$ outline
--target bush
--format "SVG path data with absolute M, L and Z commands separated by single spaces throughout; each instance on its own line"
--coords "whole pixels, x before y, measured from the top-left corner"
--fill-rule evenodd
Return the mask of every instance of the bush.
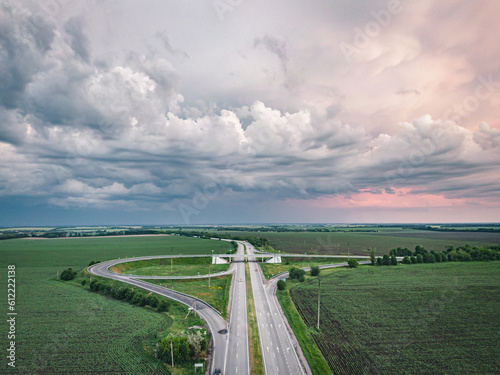
M 62 281 L 63 280 L 66 281 L 74 279 L 76 274 L 70 267 L 62 272 L 60 277 Z
M 279 280 L 277 283 L 277 289 L 280 290 L 285 290 L 286 286 L 286 284 L 284 280 Z
M 383 265 L 390 265 L 390 259 L 389 255 L 385 254 L 383 256 Z
M 417 254 L 416 259 L 416 263 L 423 263 L 423 256 L 421 254 Z
M 289 271 L 289 275 L 290 279 L 295 279 L 301 281 L 299 282 L 303 282 L 305 279 L 305 271 L 301 269 L 295 267 L 291 267 Z
M 319 266 L 312 266 L 310 271 L 310 275 L 313 276 L 319 276 L 320 272 L 320 270 Z
M 383 264 L 383 259 L 380 257 L 378 257 L 377 260 L 377 264 L 378 266 L 382 266 Z
M 407 255 L 405 256 L 404 257 L 402 263 L 405 264 L 410 264 L 412 263 L 409 257 Z
M 357 268 L 358 266 L 359 265 L 357 260 L 355 259 L 349 259 L 348 262 L 347 262 L 350 268 Z
M 85 286 L 87 281 L 85 278 L 83 281 L 82 279 L 81 285 L 84 286 Z
M 162 299 L 159 303 L 157 309 L 157 311 L 161 312 L 165 312 L 169 311 L 170 303 L 168 302 L 164 299 Z
M 395 255 L 392 255 L 390 258 L 390 264 L 393 265 L 398 265 L 398 263 L 397 259 Z
M 147 304 L 151 306 L 152 308 L 156 308 L 158 307 L 159 301 L 156 295 L 150 295 Z
M 92 266 L 92 265 L 100 263 L 100 261 L 94 261 L 92 260 L 88 265 L 88 267 Z
M 410 260 L 412 264 L 416 264 L 417 263 L 416 258 L 416 257 L 412 255 L 410 258 Z

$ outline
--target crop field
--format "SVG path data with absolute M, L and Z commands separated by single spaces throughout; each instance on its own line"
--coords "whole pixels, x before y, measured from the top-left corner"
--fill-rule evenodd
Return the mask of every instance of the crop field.
M 232 247 L 225 242 L 173 236 L 160 237 L 98 238 L 39 240 L 20 239 L 0 241 L 0 282 L 7 286 L 7 265 L 16 265 L 16 360 L 17 368 L 8 374 L 30 374 L 48 373 L 71 374 L 167 374 L 165 367 L 144 351 L 141 344 L 155 339 L 155 334 L 168 328 L 172 321 L 165 315 L 143 307 L 134 306 L 93 293 L 66 282 L 56 281 L 56 274 L 71 266 L 75 270 L 83 268 L 92 260 L 102 260 L 144 255 L 169 254 L 173 247 L 173 253 L 208 253 L 222 245 L 228 250 Z M 2 330 L 1 351 L 6 354 L 6 331 Z M 1 287 L 0 300 L 7 301 L 7 288 Z M 3 361 L 0 373 L 6 373 Z
M 311 335 L 335 374 L 476 374 L 499 373 L 500 369 L 500 321 L 497 316 L 500 309 L 500 262 L 465 262 L 389 267 L 362 267 L 358 269 L 339 269 L 321 279 L 321 311 L 320 330 L 316 331 L 318 279 L 311 279 L 290 289 L 291 296 Z
M 110 268 L 112 272 L 134 275 L 139 275 L 148 276 L 152 275 L 157 276 L 180 276 L 207 275 L 228 270 L 230 263 L 225 264 L 213 265 L 211 263 L 211 258 L 176 258 L 170 259 L 167 258 L 163 259 L 144 260 L 131 262 L 121 263 Z
M 422 246 L 429 250 L 443 251 L 449 244 L 456 247 L 468 244 L 472 246 L 481 246 L 489 244 L 500 244 L 500 233 L 470 232 L 435 232 L 431 231 L 386 227 L 372 229 L 380 232 L 359 231 L 313 232 L 232 232 L 233 235 L 250 235 L 267 238 L 274 250 L 283 252 L 292 253 L 328 255 L 345 255 L 349 251 L 351 255 L 367 255 L 371 247 L 379 254 L 388 253 L 390 249 L 400 247 L 413 249 L 418 245 Z

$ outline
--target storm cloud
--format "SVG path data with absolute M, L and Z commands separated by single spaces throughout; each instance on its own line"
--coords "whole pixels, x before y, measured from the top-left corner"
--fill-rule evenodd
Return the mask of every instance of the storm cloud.
M 339 213 L 366 207 L 385 209 L 382 203 L 391 199 L 408 212 L 408 221 L 420 220 L 411 211 L 430 207 L 423 202 L 431 196 L 436 209 L 456 205 L 466 214 L 469 206 L 484 207 L 490 221 L 499 207 L 500 147 L 499 114 L 500 96 L 499 52 L 492 37 L 480 37 L 482 28 L 491 23 L 500 6 L 491 1 L 479 8 L 466 2 L 462 5 L 478 16 L 461 25 L 465 10 L 449 17 L 446 12 L 455 2 L 424 1 L 425 6 L 401 1 L 401 11 L 380 24 L 365 46 L 355 46 L 356 34 L 388 12 L 386 2 L 346 8 L 338 2 L 320 2 L 306 10 L 300 2 L 243 3 L 220 19 L 212 7 L 192 9 L 188 4 L 166 4 L 158 1 L 145 4 L 84 1 L 79 4 L 61 3 L 49 12 L 33 3 L 6 2 L 0 9 L 0 198 L 6 208 L 19 201 L 19 208 L 28 212 L 30 206 L 51 207 L 77 213 L 83 210 L 131 221 L 139 213 L 172 223 L 219 221 L 242 222 L 263 220 L 262 204 L 283 213 L 270 216 L 274 221 L 343 221 Z M 339 43 L 351 43 L 357 51 L 348 62 Z M 231 212 L 231 207 L 250 209 L 246 217 Z M 415 14 L 428 17 L 421 25 L 414 22 Z M 476 209 L 468 221 L 480 220 Z M 426 32 L 430 24 L 438 33 Z M 292 207 L 298 207 L 292 218 L 289 213 Z M 329 216 L 325 208 L 338 212 Z M 390 220 L 390 211 L 382 220 Z

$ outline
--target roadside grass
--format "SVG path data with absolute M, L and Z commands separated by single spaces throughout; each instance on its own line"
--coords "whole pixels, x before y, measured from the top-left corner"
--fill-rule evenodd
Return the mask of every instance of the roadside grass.
M 124 274 L 150 276 L 189 276 L 210 274 L 226 271 L 229 269 L 230 263 L 217 265 L 211 263 L 211 258 L 175 258 L 171 259 L 167 258 L 158 259 L 134 261 L 117 264 L 117 265 L 110 268 L 111 271 Z
M 233 274 L 216 277 L 212 277 L 210 281 L 210 289 L 208 286 L 208 278 L 202 279 L 174 280 L 142 280 L 161 286 L 196 297 L 208 303 L 218 310 L 224 318 L 228 318 L 227 309 L 229 298 L 229 291 Z
M 497 347 L 500 340 L 500 321 L 494 317 L 500 309 L 500 262 L 476 262 L 421 264 L 392 267 L 376 267 L 368 266 L 355 269 L 338 269 L 325 277 L 321 277 L 321 310 L 320 331 L 316 330 L 318 280 L 311 278 L 288 289 L 301 319 L 299 323 L 294 322 L 293 328 L 298 336 L 308 330 L 316 344 L 310 342 L 301 348 L 318 345 L 333 373 L 363 374 L 369 373 L 446 374 L 457 373 L 476 374 L 497 373 L 500 366 Z M 292 303 L 287 292 L 280 292 L 279 297 L 288 304 Z
M 323 355 L 316 345 L 312 336 L 308 328 L 304 323 L 291 298 L 289 292 L 290 288 L 297 284 L 296 282 L 286 281 L 286 290 L 277 291 L 278 300 L 292 329 L 307 360 L 312 372 L 316 375 L 333 374 L 328 365 Z
M 249 339 L 250 371 L 252 375 L 265 375 L 262 355 L 259 335 L 255 307 L 253 298 L 253 294 L 248 263 L 245 264 L 246 286 L 246 291 L 248 315 L 248 331 Z

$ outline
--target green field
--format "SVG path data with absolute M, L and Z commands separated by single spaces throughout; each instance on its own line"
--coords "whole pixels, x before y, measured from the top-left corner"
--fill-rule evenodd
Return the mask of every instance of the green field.
M 16 265 L 16 348 L 16 370 L 7 370 L 3 361 L 0 373 L 13 374 L 61 373 L 70 374 L 144 374 L 149 373 L 166 374 L 167 370 L 142 348 L 143 343 L 156 340 L 156 333 L 167 329 L 172 322 L 167 316 L 143 307 L 133 306 L 125 302 L 113 300 L 61 281 L 56 281 L 56 273 L 70 267 L 76 270 L 83 268 L 92 260 L 104 260 L 135 256 L 165 254 L 169 255 L 172 247 L 174 253 L 210 253 L 221 246 L 228 250 L 232 247 L 226 242 L 171 236 L 160 237 L 96 238 L 39 240 L 0 240 L 0 256 L 1 284 L 7 286 L 7 265 Z M 1 335 L 2 339 L 0 347 L 3 354 L 7 352 L 6 339 L 7 325 L 3 324 Z M 7 309 L 7 288 L 3 286 L 0 290 L 0 299 Z M 181 315 L 187 314 L 187 308 L 181 307 Z
M 413 229 L 399 226 L 350 226 L 334 228 L 334 227 L 322 228 L 329 231 L 313 231 L 309 228 L 300 231 L 298 227 L 288 226 L 278 231 L 269 231 L 273 227 L 264 227 L 261 231 L 241 230 L 237 231 L 225 230 L 214 231 L 214 229 L 198 230 L 199 233 L 203 232 L 209 236 L 214 233 L 220 236 L 228 238 L 235 236 L 243 237 L 248 236 L 268 239 L 271 247 L 270 251 L 293 253 L 324 255 L 366 255 L 372 247 L 378 255 L 388 253 L 390 249 L 399 247 L 413 249 L 418 245 L 422 246 L 429 250 L 442 251 L 449 245 L 456 247 L 468 245 L 473 246 L 496 245 L 500 244 L 500 233 L 478 232 L 444 232 Z M 286 228 L 295 229 L 287 232 Z M 185 229 L 186 233 L 192 229 Z
M 150 276 L 183 276 L 206 275 L 229 270 L 230 263 L 225 264 L 213 265 L 211 263 L 212 259 L 208 257 L 206 258 L 187 258 L 159 259 L 145 260 L 121 263 L 110 268 L 111 271 L 124 274 Z
M 267 238 L 274 249 L 291 253 L 302 253 L 327 255 L 342 254 L 360 255 L 367 255 L 371 247 L 379 254 L 388 253 L 390 249 L 400 247 L 414 249 L 418 244 L 429 250 L 443 251 L 449 244 L 456 247 L 468 244 L 472 246 L 482 246 L 488 244 L 500 244 L 500 233 L 466 232 L 436 232 L 397 228 L 376 228 L 381 232 L 273 232 L 259 233 L 260 236 Z
M 320 331 L 316 331 L 318 280 L 311 279 L 290 289 L 291 296 L 307 327 L 307 331 L 314 339 L 334 374 L 491 374 L 500 372 L 500 321 L 497 316 L 500 309 L 500 262 L 466 262 L 460 263 L 425 264 L 391 267 L 375 267 L 367 266 L 356 269 L 338 269 L 321 279 L 321 312 Z

